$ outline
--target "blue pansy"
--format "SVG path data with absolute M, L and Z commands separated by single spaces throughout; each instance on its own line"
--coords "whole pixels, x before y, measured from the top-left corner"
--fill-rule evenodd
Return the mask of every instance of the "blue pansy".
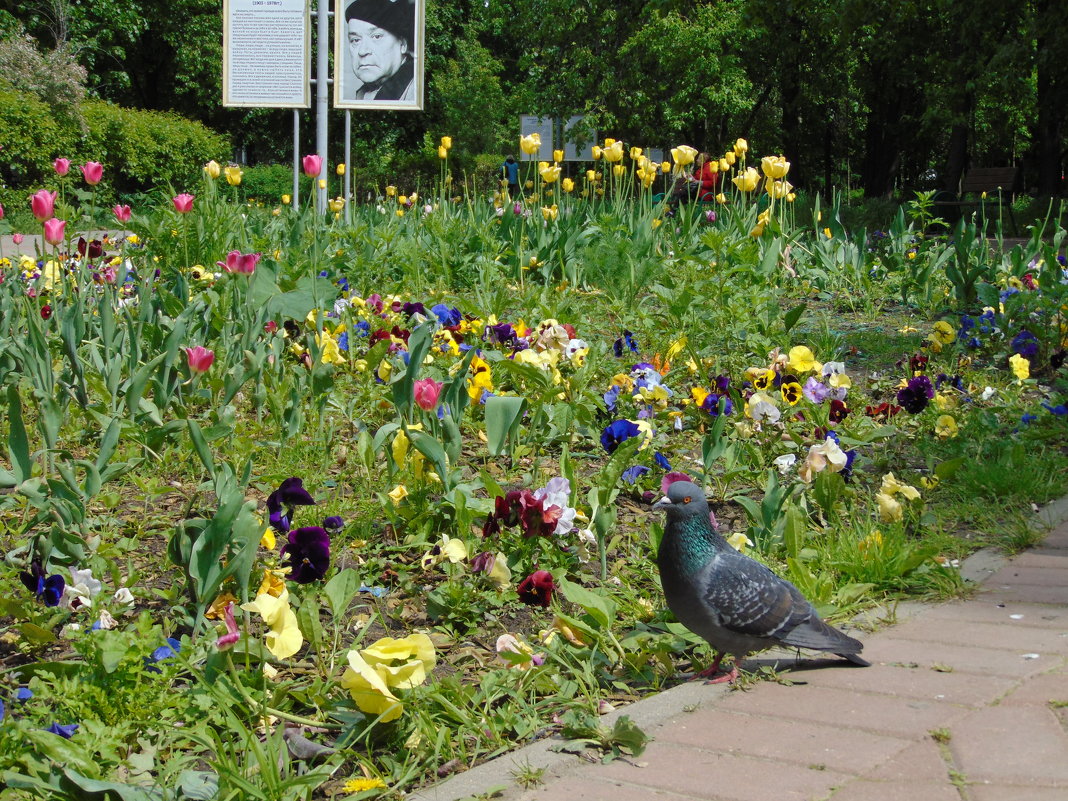
M 54 722 L 46 731 L 60 736 L 66 739 L 70 739 L 79 727 L 79 724 L 70 724 L 62 725 Z
M 369 336 L 371 331 L 370 324 L 366 321 L 361 320 L 356 323 L 356 329 L 359 333 L 360 336 L 365 337 Z
M 622 479 L 627 483 L 632 485 L 636 483 L 640 477 L 651 471 L 650 468 L 640 465 L 635 465 L 625 470 L 622 474 Z
M 1043 407 L 1053 414 L 1059 416 L 1068 416 L 1068 406 L 1064 403 L 1054 406 L 1046 403 L 1042 403 Z
M 26 701 L 34 697 L 33 691 L 26 687 L 20 687 L 16 692 L 16 699 L 20 701 Z
M 667 471 L 671 471 L 671 465 L 667 458 L 660 452 L 656 452 L 654 456 L 654 461 L 658 466 Z
M 1037 420 L 1037 416 L 1030 413 L 1026 413 L 1021 416 L 1021 421 L 1024 425 L 1028 425 Z
M 1013 339 L 1010 346 L 1012 351 L 1027 359 L 1031 359 L 1038 353 L 1039 343 L 1036 336 L 1028 330 L 1022 329 Z
M 442 326 L 447 327 L 454 327 L 460 324 L 462 317 L 460 310 L 458 308 L 450 307 L 443 303 L 439 303 L 432 307 L 431 311 L 438 319 Z
M 604 401 L 608 410 L 611 411 L 615 411 L 617 403 L 621 390 L 621 385 L 613 385 L 603 396 Z
M 337 341 L 339 349 L 347 352 L 349 349 L 349 337 L 348 332 L 342 332 L 339 336 Z
M 631 421 L 622 419 L 613 422 L 603 430 L 600 438 L 603 447 L 609 453 L 613 453 L 622 442 L 632 437 L 637 436 L 640 432 L 638 425 Z

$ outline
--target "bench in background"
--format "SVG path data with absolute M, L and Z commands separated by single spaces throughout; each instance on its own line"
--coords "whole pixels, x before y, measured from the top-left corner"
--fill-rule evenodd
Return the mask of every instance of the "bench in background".
M 1007 211 L 1012 224 L 1014 233 L 1018 233 L 1018 227 L 1012 210 L 1012 201 L 1020 181 L 1020 171 L 1018 167 L 983 167 L 969 169 L 961 181 L 959 196 L 954 200 L 935 200 L 935 207 L 966 208 L 979 208 L 984 212 L 983 216 L 989 221 L 990 217 L 985 213 L 986 205 L 994 205 Z M 975 195 L 974 199 L 969 199 L 969 195 Z

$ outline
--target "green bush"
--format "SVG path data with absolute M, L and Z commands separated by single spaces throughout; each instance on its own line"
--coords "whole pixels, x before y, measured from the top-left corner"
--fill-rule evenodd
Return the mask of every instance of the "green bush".
M 19 91 L 0 80 L 0 202 L 12 217 L 12 225 L 29 229 L 28 196 L 39 188 L 58 188 L 51 161 L 61 155 L 73 162 L 68 184 L 82 186 L 76 165 L 92 159 L 104 164 L 104 179 L 97 193 L 101 205 L 117 197 L 169 184 L 180 191 L 196 187 L 202 165 L 210 159 L 225 160 L 230 151 L 230 140 L 199 123 L 171 113 L 131 110 L 100 101 L 83 102 L 80 109 L 86 125 L 85 134 L 73 124 L 61 122 L 52 108 L 32 93 Z
M 293 174 L 292 165 L 286 164 L 269 164 L 243 168 L 242 182 L 240 188 L 244 197 L 257 200 L 265 204 L 278 204 L 283 195 L 292 195 Z M 300 188 L 303 195 L 309 191 L 310 181 L 302 175 Z M 224 178 L 220 178 L 220 185 L 224 185 Z
M 229 137 L 217 133 L 199 123 L 169 112 L 133 110 L 100 101 L 84 102 L 82 109 L 89 131 L 81 149 L 95 160 L 103 163 L 115 189 L 125 192 L 142 191 L 151 187 L 168 184 L 181 191 L 196 187 L 203 164 L 210 159 L 225 161 L 231 150 Z

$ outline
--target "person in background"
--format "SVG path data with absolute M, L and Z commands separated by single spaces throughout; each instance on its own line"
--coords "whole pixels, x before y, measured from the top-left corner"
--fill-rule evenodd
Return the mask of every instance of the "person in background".
M 507 189 L 509 197 L 513 198 L 519 196 L 518 171 L 518 165 L 513 155 L 508 155 L 505 160 L 500 169 L 503 180 L 507 183 Z
M 690 176 L 682 177 L 677 182 L 671 196 L 671 202 L 687 202 L 697 200 L 713 200 L 719 176 L 715 164 L 707 152 L 700 152 L 694 161 L 694 171 Z
M 415 19 L 414 6 L 407 0 L 356 0 L 347 6 L 345 15 L 351 67 L 357 80 L 355 93 L 346 92 L 346 100 L 388 100 L 415 101 L 414 45 Z

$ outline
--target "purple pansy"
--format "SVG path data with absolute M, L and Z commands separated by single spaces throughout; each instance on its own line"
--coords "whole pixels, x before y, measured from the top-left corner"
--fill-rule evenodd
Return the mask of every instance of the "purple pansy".
M 307 584 L 323 578 L 328 570 L 330 561 L 330 539 L 326 530 L 321 527 L 313 526 L 296 529 L 289 532 L 287 545 L 283 546 L 281 553 L 286 560 L 283 565 L 292 568 L 287 579 L 302 584 Z

